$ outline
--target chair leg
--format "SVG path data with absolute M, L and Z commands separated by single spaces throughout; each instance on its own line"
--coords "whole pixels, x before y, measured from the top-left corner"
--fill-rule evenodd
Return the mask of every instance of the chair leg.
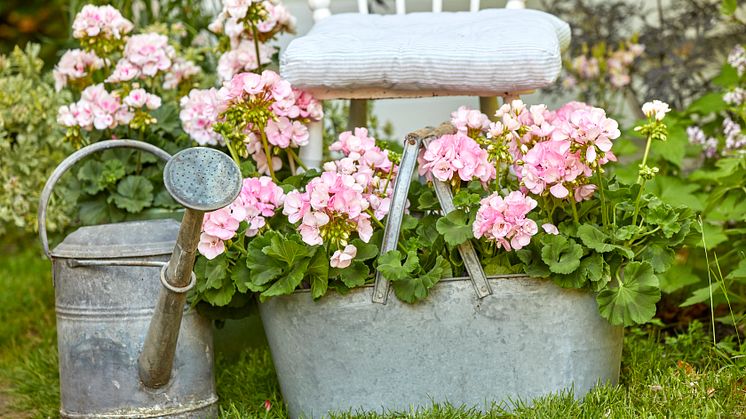
M 349 113 L 348 124 L 347 129 L 351 131 L 358 127 L 367 127 L 367 121 L 368 101 L 365 99 L 350 99 Z
M 494 116 L 498 108 L 497 97 L 479 97 L 480 111 L 488 116 L 492 121 L 496 117 Z
M 300 148 L 299 156 L 304 163 L 309 169 L 313 168 L 320 169 L 323 158 L 323 118 L 321 121 L 309 123 L 308 127 L 309 133 L 309 141 L 307 145 Z

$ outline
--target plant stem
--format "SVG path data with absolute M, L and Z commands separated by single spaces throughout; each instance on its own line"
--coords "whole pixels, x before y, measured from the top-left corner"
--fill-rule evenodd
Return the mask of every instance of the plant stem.
M 226 144 L 230 154 L 236 164 L 240 166 L 241 163 L 238 155 L 236 151 L 231 144 L 231 140 L 226 139 L 225 144 Z
M 579 218 L 576 206 L 576 204 L 575 200 L 573 196 L 570 196 L 570 201 L 573 214 L 573 218 L 575 222 L 575 223 L 579 223 Z
M 652 136 L 648 134 L 646 146 L 643 157 L 642 162 L 639 167 L 641 169 L 645 167 L 647 162 L 648 157 L 652 142 Z M 637 184 L 644 184 L 641 174 L 638 174 Z
M 293 158 L 290 153 L 289 148 L 287 148 L 286 151 L 288 158 L 288 162 L 290 167 L 291 175 L 292 176 L 294 176 L 296 173 L 296 167 L 295 162 Z
M 603 179 L 599 170 L 596 174 L 597 174 L 599 186 L 599 190 L 601 199 L 602 219 L 603 224 L 606 228 L 609 224 L 608 219 L 607 206 L 604 189 Z
M 633 215 L 633 220 L 632 225 L 637 225 L 637 218 L 639 213 L 641 197 L 642 196 L 646 180 L 645 182 L 644 178 L 641 184 L 640 189 L 636 198 L 635 205 L 635 209 Z
M 256 26 L 254 22 L 251 22 L 251 26 L 253 41 L 255 49 L 256 58 L 257 66 L 257 71 L 258 73 L 261 69 L 261 65 L 260 52 L 259 41 L 257 35 L 257 30 Z
M 277 180 L 275 176 L 272 161 L 272 157 L 270 153 L 270 149 L 266 135 L 265 130 L 264 132 L 265 126 L 260 124 L 259 129 L 262 143 L 264 151 L 266 158 L 268 170 L 273 181 L 277 184 Z
M 288 153 L 294 160 L 304 171 L 308 171 L 308 168 L 295 152 L 292 148 L 289 147 L 286 149 Z

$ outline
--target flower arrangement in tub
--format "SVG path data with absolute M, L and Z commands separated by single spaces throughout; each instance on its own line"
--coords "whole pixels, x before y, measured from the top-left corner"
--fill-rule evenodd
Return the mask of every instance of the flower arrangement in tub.
M 648 138 L 646 151 L 636 184 L 626 185 L 616 181 L 606 168 L 617 159 L 612 151 L 614 142 L 621 135 L 617 122 L 607 117 L 604 110 L 573 101 L 552 112 L 544 105 L 527 106 L 518 99 L 501 107 L 493 118 L 463 107 L 452 114 L 453 133 L 433 140 L 419 154 L 419 173 L 429 180 L 435 179 L 452 185 L 456 210 L 443 217 L 431 187 L 416 181 L 412 183 L 398 249 L 379 255 L 381 238 L 400 158 L 390 145 L 372 139 L 364 127 L 343 133 L 329 148 L 341 158 L 325 163 L 320 171 L 309 170 L 281 179 L 264 176 L 245 179 L 242 194 L 231 206 L 206 215 L 199 249 L 197 299 L 218 306 L 230 306 L 254 293 L 263 299 L 309 288 L 312 298 L 320 298 L 331 289 L 341 293 L 371 283 L 376 269 L 385 273 L 399 299 L 412 303 L 427 299 L 428 291 L 442 278 L 462 274 L 463 268 L 456 247 L 467 240 L 473 240 L 487 274 L 522 273 L 551 280 L 562 287 L 589 289 L 596 293 L 601 315 L 614 324 L 644 323 L 652 318 L 661 291 L 655 274 L 666 270 L 674 260 L 674 250 L 695 235 L 692 210 L 672 207 L 645 191 L 645 184 L 658 170 L 645 162 L 653 141 L 666 141 L 664 118 L 669 106 L 657 101 L 646 103 L 642 110 L 648 118 L 636 129 Z M 253 108 L 239 101 L 217 106 L 224 109 L 211 128 L 222 135 L 242 134 L 253 145 L 252 133 L 235 126 L 229 131 L 223 121 L 233 107 Z M 239 90 L 243 101 L 253 101 L 258 76 L 236 75 L 223 89 Z M 268 137 L 268 143 L 277 150 L 295 144 L 289 129 L 282 142 Z M 264 95 L 272 89 L 265 86 Z

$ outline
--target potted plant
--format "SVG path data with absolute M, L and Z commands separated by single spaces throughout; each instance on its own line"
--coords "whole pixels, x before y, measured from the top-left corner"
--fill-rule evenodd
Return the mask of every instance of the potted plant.
M 692 210 L 672 206 L 643 191 L 645 184 L 658 170 L 646 164 L 652 142 L 666 140 L 666 104 L 656 101 L 643 105 L 648 120 L 636 129 L 648 138 L 637 181 L 629 186 L 609 177 L 603 167 L 616 160 L 611 147 L 620 134 L 617 123 L 602 110 L 574 101 L 555 111 L 514 101 L 499 108 L 493 123 L 486 115 L 462 107 L 452 114 L 451 126 L 409 137 L 409 144 L 428 143 L 419 156 L 419 171 L 426 179 L 451 184 L 455 209 L 445 216 L 431 186 L 415 181 L 399 165 L 403 157 L 388 144 L 374 140 L 363 127 L 344 133 L 329 147 L 340 159 L 325 163 L 321 171 L 304 169 L 292 147 L 297 143 L 291 123 L 267 132 L 267 127 L 285 120 L 281 81 L 273 76 L 238 74 L 225 84 L 219 97 L 225 98 L 211 128 L 229 143 L 262 151 L 288 170 L 285 177 L 257 174 L 244 180 L 242 195 L 230 206 L 205 216 L 197 270 L 196 302 L 229 308 L 245 304 L 246 296 L 256 294 L 290 416 L 326 414 L 328 410 L 405 408 L 434 400 L 479 405 L 518 397 L 529 398 L 574 385 L 578 397 L 598 382 L 617 380 L 621 353 L 622 326 L 647 322 L 653 317 L 660 292 L 656 274 L 666 270 L 694 227 Z M 493 294 L 479 300 L 467 280 L 458 246 L 470 240 L 489 278 Z M 396 297 L 385 306 L 370 303 L 375 271 L 391 282 Z M 400 224 L 401 236 L 395 250 L 380 252 L 385 223 Z M 312 100 L 291 111 L 302 116 L 317 105 Z M 391 200 L 409 188 L 407 204 Z M 258 168 L 266 167 L 266 160 L 254 157 Z M 395 214 L 407 205 L 409 214 Z

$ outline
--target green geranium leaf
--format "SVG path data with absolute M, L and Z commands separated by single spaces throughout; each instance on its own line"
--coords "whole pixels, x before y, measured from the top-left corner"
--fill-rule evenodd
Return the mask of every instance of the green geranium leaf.
M 656 304 L 661 296 L 658 279 L 653 272 L 653 267 L 647 262 L 629 262 L 623 270 L 623 276 L 615 287 L 608 287 L 602 290 L 597 297 L 600 314 L 612 324 L 628 326 L 645 323 L 652 319 L 656 311 Z
M 211 260 L 207 260 L 205 266 L 206 288 L 219 288 L 223 286 L 223 283 L 228 274 L 228 260 L 225 254 L 221 254 Z
M 418 224 L 418 219 L 408 214 L 405 214 L 403 217 L 401 226 L 401 230 L 404 231 L 411 230 L 416 228 Z
M 516 254 L 523 264 L 523 269 L 526 274 L 532 277 L 539 278 L 546 278 L 550 277 L 551 273 L 548 266 L 543 261 L 539 253 L 531 249 L 525 248 L 516 251 Z
M 87 225 L 91 225 L 122 221 L 125 217 L 125 212 L 116 207 L 108 205 L 104 197 L 84 201 L 78 203 L 78 215 L 82 224 Z
M 241 260 L 232 267 L 231 278 L 239 293 L 255 292 L 259 292 L 263 291 L 268 287 L 264 286 L 256 286 L 250 279 L 250 270 L 246 265 L 245 261 Z
M 418 206 L 420 210 L 428 210 L 435 209 L 439 208 L 439 203 L 435 194 L 433 190 L 427 189 L 419 195 L 418 200 Z
M 588 224 L 584 224 L 578 227 L 578 235 L 584 245 L 598 252 L 603 253 L 611 251 L 615 248 L 613 245 L 609 243 L 610 237 L 595 226 Z
M 612 238 L 602 231 L 597 227 L 589 224 L 584 224 L 578 227 L 578 237 L 580 238 L 584 245 L 600 253 L 605 253 L 616 250 L 629 259 L 634 258 L 634 252 L 630 249 L 626 247 L 608 243 Z
M 319 246 L 310 261 L 307 273 L 311 287 L 311 291 L 313 299 L 317 299 L 326 294 L 328 288 L 329 270 L 329 261 L 327 258 L 325 247 Z
M 436 224 L 437 231 L 444 236 L 446 243 L 452 246 L 458 245 L 474 237 L 473 235 L 472 228 L 469 222 L 468 216 L 463 210 L 455 210 L 438 220 Z
M 282 237 L 284 236 L 278 234 L 271 237 L 269 246 L 263 248 L 263 252 L 268 256 L 278 259 L 291 267 L 303 259 L 308 258 L 313 255 L 317 248 L 305 244 L 299 241 L 296 236 Z
M 468 189 L 463 189 L 456 193 L 453 197 L 453 204 L 458 208 L 464 208 L 479 204 L 481 200 L 481 196 L 475 193 L 471 193 Z
M 614 234 L 616 240 L 625 241 L 630 239 L 639 231 L 639 227 L 635 225 L 626 225 L 628 226 L 623 226 L 617 229 Z
M 364 285 L 370 272 L 368 266 L 364 263 L 360 261 L 355 261 L 348 267 L 340 270 L 340 279 L 347 287 L 352 288 L 358 287 Z
M 639 258 L 649 262 L 653 268 L 655 273 L 661 273 L 667 271 L 671 266 L 675 258 L 675 254 L 673 250 L 663 245 L 655 244 L 651 244 L 642 251 Z
M 435 265 L 430 271 L 415 278 L 411 277 L 398 281 L 392 283 L 393 288 L 396 296 L 401 300 L 408 303 L 413 303 L 427 297 L 430 289 L 442 278 L 452 275 L 449 262 L 441 256 L 438 256 Z
M 576 270 L 580 265 L 580 259 L 583 255 L 583 248 L 573 240 L 560 235 L 547 235 L 542 239 L 543 247 L 541 253 L 542 260 L 547 264 L 551 272 L 561 274 L 569 274 Z
M 387 280 L 392 281 L 402 280 L 410 277 L 410 275 L 418 265 L 417 257 L 415 253 L 409 253 L 406 263 L 402 265 L 400 252 L 397 250 L 392 250 L 378 257 L 378 263 L 377 267 L 378 271 L 382 273 Z
M 202 298 L 214 306 L 219 306 L 217 307 L 228 305 L 231 301 L 236 291 L 236 287 L 231 279 L 226 274 L 218 287 L 209 288 L 204 291 L 202 295 Z
M 357 253 L 354 259 L 355 260 L 363 261 L 375 258 L 378 255 L 379 249 L 375 244 L 370 243 L 366 243 L 359 239 L 355 239 L 349 242 L 357 248 Z
M 267 297 L 286 295 L 292 294 L 302 281 L 309 265 L 310 259 L 306 258 L 293 265 L 291 270 L 283 275 L 266 290 L 260 294 L 260 300 L 265 301 Z
M 700 282 L 700 277 L 693 272 L 691 266 L 678 264 L 673 264 L 668 270 L 658 275 L 661 289 L 664 293 L 672 293 L 689 285 L 690 285 Z
M 681 307 L 685 307 L 690 306 L 696 304 L 707 302 L 712 298 L 719 298 L 720 295 L 722 295 L 722 289 L 723 285 L 720 281 L 716 281 L 709 285 L 698 289 L 692 292 L 692 293 L 682 304 L 681 302 Z
M 702 115 L 706 115 L 719 112 L 726 109 L 728 105 L 723 99 L 723 96 L 721 92 L 711 92 L 694 101 L 687 109 L 688 112 L 693 113 L 698 113 Z
M 126 177 L 118 183 L 116 193 L 112 194 L 111 199 L 117 207 L 124 209 L 131 213 L 135 213 L 139 212 L 146 207 L 151 205 L 153 198 L 153 184 L 146 178 L 142 176 L 132 175 Z
M 274 232 L 266 232 L 263 236 L 259 236 L 250 241 L 248 246 L 247 253 L 246 263 L 251 272 L 251 282 L 256 286 L 261 286 L 267 284 L 279 276 L 283 271 L 283 266 L 282 262 L 266 254 L 261 250 L 269 245 L 272 238 L 280 234 Z
M 415 231 L 416 231 L 418 237 L 429 244 L 429 245 L 433 245 L 441 236 L 438 232 L 436 226 L 437 221 L 439 217 L 432 215 L 426 215 L 419 220 L 419 223 Z

